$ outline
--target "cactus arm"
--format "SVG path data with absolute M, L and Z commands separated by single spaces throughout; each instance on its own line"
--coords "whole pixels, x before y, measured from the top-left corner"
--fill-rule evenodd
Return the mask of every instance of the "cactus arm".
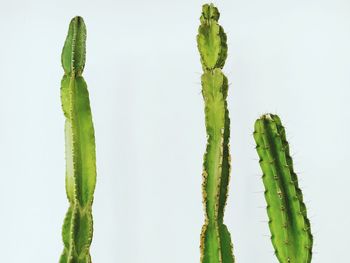
M 65 124 L 66 158 L 66 189 L 67 195 L 70 205 L 63 224 L 62 233 L 64 249 L 60 259 L 60 263 L 90 263 L 91 259 L 89 249 L 92 239 L 93 230 L 92 213 L 91 209 L 96 181 L 95 140 L 88 92 L 86 84 L 82 76 L 85 63 L 85 52 L 86 30 L 84 22 L 81 17 L 76 17 L 71 20 L 68 33 L 62 53 L 62 64 L 65 73 L 61 83 L 61 94 L 62 108 L 66 119 Z
M 226 36 L 222 28 L 218 23 L 219 13 L 215 6 L 205 4 L 202 9 L 201 24 L 198 31 L 197 40 L 198 47 L 204 72 L 201 78 L 202 88 L 202 93 L 205 105 L 205 120 L 207 136 L 207 143 L 203 166 L 203 201 L 205 208 L 205 223 L 202 228 L 201 239 L 201 263 L 233 263 L 234 259 L 230 234 L 227 228 L 223 223 L 224 213 L 224 208 L 226 204 L 229 180 L 230 168 L 229 139 L 229 135 L 230 131 L 229 126 L 230 122 L 228 113 L 226 100 L 228 87 L 228 82 L 221 69 L 224 65 L 227 54 Z
M 257 144 L 256 148 L 260 159 L 260 165 L 263 172 L 263 181 L 265 188 L 265 197 L 267 204 L 267 211 L 269 219 L 269 226 L 272 237 L 271 238 L 275 251 L 276 256 L 281 263 L 307 263 L 311 262 L 313 240 L 310 228 L 310 224 L 307 216 L 306 209 L 298 182 L 297 176 L 293 169 L 293 163 L 289 151 L 289 145 L 286 139 L 285 130 L 281 123 L 280 118 L 276 115 L 266 114 L 256 121 L 255 125 L 254 138 Z

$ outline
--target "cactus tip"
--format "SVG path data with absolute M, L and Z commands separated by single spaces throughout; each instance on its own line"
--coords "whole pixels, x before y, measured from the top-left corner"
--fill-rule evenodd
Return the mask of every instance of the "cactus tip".
M 209 4 L 204 4 L 202 8 L 202 15 L 203 19 L 208 20 L 213 20 L 218 21 L 220 16 L 220 14 L 217 7 L 215 7 L 213 3 Z
M 73 72 L 77 75 L 81 75 L 84 69 L 85 64 L 86 42 L 86 26 L 82 17 L 76 16 L 70 21 L 68 33 L 66 39 L 62 52 L 61 60 L 63 69 L 67 75 Z

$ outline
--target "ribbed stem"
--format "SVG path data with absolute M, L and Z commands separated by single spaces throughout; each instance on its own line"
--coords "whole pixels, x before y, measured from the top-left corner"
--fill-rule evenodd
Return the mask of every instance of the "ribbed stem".
M 218 24 L 219 14 L 218 9 L 212 5 L 205 4 L 202 9 L 201 24 L 198 31 L 197 41 L 204 73 L 201 78 L 202 88 L 202 93 L 205 105 L 205 120 L 207 136 L 207 144 L 203 167 L 203 201 L 205 208 L 205 213 L 206 219 L 202 229 L 201 238 L 201 263 L 234 263 L 234 257 L 232 251 L 232 242 L 227 227 L 223 224 L 224 210 L 226 203 L 228 189 L 230 170 L 229 138 L 230 134 L 230 122 L 226 100 L 228 87 L 228 83 L 227 79 L 221 70 L 224 65 L 227 54 L 226 36 L 222 27 Z
M 66 189 L 67 195 L 70 205 L 64 221 L 62 232 L 64 245 L 64 249 L 60 259 L 60 263 L 91 263 L 91 258 L 89 252 L 90 245 L 92 240 L 93 230 L 92 212 L 91 210 L 96 180 L 95 141 L 89 98 L 87 86 L 82 76 L 85 63 L 86 28 L 82 17 L 76 17 L 71 20 L 68 33 L 62 53 L 62 65 L 65 72 L 61 84 L 61 98 L 63 111 L 66 118 L 65 125 L 66 149 Z
M 257 145 L 256 147 L 260 160 L 260 165 L 263 172 L 263 181 L 265 188 L 265 197 L 267 204 L 267 211 L 269 218 L 269 226 L 271 233 L 271 238 L 275 251 L 276 256 L 281 263 L 307 263 L 311 262 L 313 240 L 302 194 L 298 184 L 297 176 L 293 169 L 293 162 L 289 152 L 289 146 L 286 139 L 285 130 L 281 123 L 280 118 L 276 115 L 270 114 L 266 114 L 256 121 L 255 126 L 254 137 Z

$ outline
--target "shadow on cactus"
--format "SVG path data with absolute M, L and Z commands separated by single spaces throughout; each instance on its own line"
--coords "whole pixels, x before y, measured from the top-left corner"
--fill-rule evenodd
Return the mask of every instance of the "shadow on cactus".
M 274 247 L 276 255 L 280 263 L 311 263 L 313 239 L 301 190 L 298 185 L 298 181 L 297 176 L 293 169 L 293 162 L 289 152 L 289 145 L 286 139 L 286 134 L 279 117 L 272 114 L 265 114 L 258 119 L 255 124 L 254 138 L 256 142 L 256 149 L 260 159 L 260 164 L 263 174 L 263 181 L 265 188 L 265 197 L 267 204 L 267 211 L 269 219 L 269 226 L 271 234 L 271 240 Z
M 61 84 L 61 95 L 62 107 L 65 118 L 66 164 L 66 191 L 69 202 L 69 208 L 65 218 L 62 231 L 62 235 L 64 244 L 64 249 L 60 259 L 60 263 L 90 263 L 91 261 L 89 250 L 92 239 L 93 232 L 92 209 L 93 197 L 96 181 L 95 140 L 87 86 L 82 74 L 85 66 L 86 38 L 86 28 L 82 17 L 76 17 L 71 20 L 67 37 L 62 52 L 62 65 L 64 70 L 64 74 Z
M 222 27 L 218 24 L 219 14 L 218 9 L 213 5 L 207 4 L 203 6 L 197 38 L 198 49 L 200 54 L 202 66 L 204 72 L 201 77 L 202 93 L 205 105 L 205 120 L 207 136 L 207 141 L 206 152 L 204 156 L 203 173 L 203 201 L 205 208 L 205 223 L 202 228 L 201 239 L 201 263 L 233 263 L 234 259 L 230 234 L 227 228 L 223 223 L 224 215 L 224 209 L 226 204 L 229 180 L 230 168 L 229 140 L 230 128 L 230 122 L 226 99 L 228 88 L 228 82 L 226 76 L 221 72 L 227 56 L 227 51 L 226 36 Z

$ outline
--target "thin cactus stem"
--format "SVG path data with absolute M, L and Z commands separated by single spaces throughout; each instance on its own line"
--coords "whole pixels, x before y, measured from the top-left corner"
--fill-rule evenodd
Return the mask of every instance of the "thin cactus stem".
M 206 153 L 204 154 L 203 175 L 203 202 L 205 209 L 205 222 L 202 228 L 201 237 L 201 263 L 233 263 L 234 259 L 230 234 L 227 228 L 223 223 L 224 213 L 224 209 L 226 204 L 230 171 L 230 159 L 229 148 L 230 122 L 226 100 L 228 88 L 228 82 L 226 77 L 221 70 L 223 68 L 227 54 L 226 36 L 222 27 L 218 24 L 219 14 L 218 9 L 212 4 L 205 4 L 202 9 L 201 22 L 198 32 L 197 39 L 198 49 L 200 54 L 202 66 L 204 72 L 201 78 L 202 90 L 205 106 L 205 120 L 207 136 L 207 140 Z
M 272 243 L 274 247 L 276 255 L 280 263 L 311 263 L 313 239 L 301 190 L 298 185 L 298 181 L 297 176 L 293 169 L 293 162 L 289 152 L 289 145 L 286 139 L 286 134 L 279 117 L 272 114 L 265 114 L 258 119 L 255 124 L 254 138 L 256 142 L 256 149 L 260 159 L 260 164 L 263 174 L 263 181 L 265 188 L 265 197 L 267 204 L 267 210 Z
M 66 191 L 69 202 L 69 208 L 64 221 L 62 232 L 64 247 L 63 253 L 60 258 L 60 263 L 91 263 L 91 257 L 89 251 L 93 233 L 92 207 L 93 197 L 96 181 L 95 140 L 88 92 L 86 83 L 82 75 L 85 63 L 86 41 L 86 28 L 82 17 L 76 17 L 71 20 L 67 37 L 62 52 L 62 65 L 64 70 L 64 74 L 61 84 L 61 95 L 62 107 L 65 118 L 66 164 Z

